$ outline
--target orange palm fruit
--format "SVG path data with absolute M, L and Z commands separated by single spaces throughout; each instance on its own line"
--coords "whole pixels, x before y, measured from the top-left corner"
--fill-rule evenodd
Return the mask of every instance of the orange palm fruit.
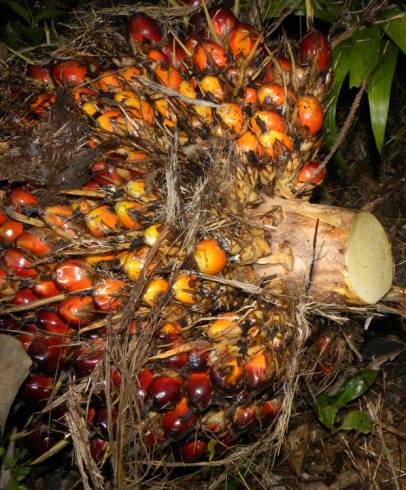
M 213 41 L 208 40 L 198 44 L 195 48 L 193 52 L 192 59 L 193 64 L 201 71 L 204 71 L 210 67 L 213 66 L 220 68 L 224 68 L 227 64 L 227 58 L 225 49 L 221 46 Z
M 21 251 L 14 249 L 9 248 L 4 252 L 3 257 L 3 263 L 5 266 L 13 275 L 24 278 L 35 277 L 38 273 L 32 261 L 25 256 Z
M 38 257 L 45 256 L 51 252 L 53 247 L 53 236 L 49 229 L 45 228 L 32 228 L 25 231 L 18 237 L 16 244 L 17 247 L 26 251 Z
M 123 302 L 122 296 L 127 284 L 124 280 L 118 279 L 109 278 L 105 278 L 96 286 L 93 292 L 93 300 L 95 305 L 98 310 L 103 311 L 116 311 L 122 306 Z
M 173 89 L 177 89 L 181 82 L 182 78 L 178 71 L 174 66 L 163 63 L 158 63 L 154 71 L 157 78 L 161 83 L 163 85 Z
M 123 270 L 129 279 L 134 280 L 138 279 L 146 264 L 146 259 L 149 252 L 150 248 L 146 246 L 142 246 L 134 250 L 135 251 L 124 252 L 118 255 L 118 259 L 119 259 Z M 155 266 L 153 261 L 148 268 L 148 273 L 152 271 Z
M 79 260 L 68 260 L 58 266 L 55 271 L 55 280 L 58 287 L 68 292 L 74 292 L 87 289 L 92 288 L 94 283 L 94 275 L 90 267 L 86 262 Z
M 72 218 L 74 217 L 72 209 L 68 206 L 57 205 L 46 207 L 41 213 L 44 220 L 50 227 L 69 239 L 73 239 L 77 236 L 74 224 Z
M 181 273 L 177 277 L 177 278 L 172 287 L 172 291 L 175 299 L 183 304 L 192 305 L 196 303 L 195 295 L 197 287 L 197 281 L 195 277 Z
M 85 222 L 90 232 L 94 237 L 99 238 L 113 233 L 117 233 L 120 228 L 120 221 L 116 214 L 112 210 L 108 205 L 102 205 L 88 212 L 85 216 Z
M 288 151 L 293 151 L 293 141 L 289 136 L 282 132 L 274 130 L 272 130 L 264 133 L 259 136 L 259 141 L 264 150 L 266 156 L 271 159 L 276 158 L 282 155 Z
M 56 64 L 52 66 L 50 72 L 53 79 L 55 83 L 62 84 L 80 84 L 84 82 L 87 71 L 87 68 L 76 61 L 72 61 L 68 61 L 62 62 Z
M 199 271 L 206 274 L 213 275 L 220 273 L 223 270 L 227 263 L 227 257 L 224 250 L 215 239 L 206 239 L 200 241 L 197 245 L 194 253 L 194 257 Z
M 231 32 L 229 38 L 229 45 L 232 53 L 235 59 L 243 58 L 247 58 L 250 56 L 258 38 L 258 34 L 250 25 L 242 23 L 238 23 Z
M 218 116 L 227 128 L 233 132 L 233 133 L 238 134 L 241 132 L 244 122 L 243 110 L 238 104 L 232 103 L 225 103 L 219 108 L 215 110 Z
M 323 110 L 318 100 L 313 96 L 302 96 L 298 101 L 298 115 L 299 121 L 301 126 L 307 129 L 310 135 L 314 135 L 322 128 L 323 124 Z
M 257 102 L 258 98 L 258 94 L 256 89 L 252 87 L 245 87 L 244 90 L 244 103 L 248 105 L 254 104 Z
M 42 114 L 52 106 L 56 101 L 57 100 L 55 95 L 54 94 L 44 93 L 45 94 L 40 94 L 36 99 L 30 106 L 31 111 L 36 113 L 38 114 Z
M 212 341 L 216 342 L 220 342 L 225 340 L 228 342 L 240 339 L 242 334 L 242 329 L 239 323 L 239 316 L 234 313 L 228 313 L 221 315 L 221 318 L 217 319 L 210 324 L 207 330 L 207 334 Z
M 309 161 L 304 164 L 301 170 L 298 177 L 298 182 L 303 183 L 310 183 L 316 185 L 323 181 L 327 173 L 324 167 L 316 176 L 316 172 L 317 172 L 321 164 L 317 161 Z
M 210 75 L 207 75 L 200 80 L 200 86 L 203 92 L 212 96 L 217 101 L 223 101 L 225 96 L 224 89 L 218 77 Z
M 244 152 L 260 153 L 259 148 L 260 145 L 256 136 L 253 132 L 249 131 L 248 131 L 244 133 L 236 140 L 236 143 L 238 147 L 238 149 Z
M 143 72 L 142 73 L 142 69 L 136 66 L 132 65 L 121 71 L 120 74 L 126 81 L 132 81 L 137 80 L 137 77 L 141 76 Z
M 139 221 L 139 213 L 146 208 L 142 205 L 133 201 L 117 201 L 114 206 L 114 210 L 121 223 L 125 228 L 130 229 L 138 229 L 142 226 Z
M 61 317 L 69 326 L 82 327 L 90 323 L 93 317 L 94 312 L 93 307 L 93 299 L 89 296 L 69 296 L 58 305 L 58 312 Z
M 0 225 L 0 243 L 7 245 L 7 244 L 11 244 L 22 234 L 24 229 L 23 225 L 19 222 L 14 220 L 7 220 Z
M 121 83 L 118 76 L 115 72 L 107 71 L 100 74 L 98 80 L 97 78 L 96 84 L 99 89 L 104 92 L 115 92 L 121 89 L 122 87 Z
M 38 206 L 39 202 L 38 198 L 30 191 L 23 188 L 19 187 L 14 189 L 10 192 L 9 197 L 11 203 L 19 213 L 24 212 L 24 208 L 34 208 Z
M 284 119 L 281 115 L 276 112 L 272 111 L 256 111 L 250 119 L 250 124 L 252 129 L 258 136 L 268 131 L 274 130 L 282 132 L 286 131 L 286 123 Z
M 263 106 L 271 105 L 274 106 L 280 106 L 285 103 L 288 97 L 295 101 L 295 96 L 291 90 L 286 90 L 282 85 L 274 84 L 265 84 L 258 89 L 258 102 Z
M 143 296 L 143 300 L 148 306 L 153 307 L 157 306 L 160 302 L 163 296 L 168 292 L 169 288 L 168 281 L 162 278 L 154 278 L 148 283 L 147 287 Z

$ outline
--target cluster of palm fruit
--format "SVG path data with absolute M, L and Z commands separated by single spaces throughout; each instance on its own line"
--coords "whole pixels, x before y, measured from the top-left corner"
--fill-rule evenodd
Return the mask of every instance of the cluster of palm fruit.
M 172 448 L 185 462 L 207 457 L 209 441 L 215 441 L 219 452 L 248 432 L 260 430 L 274 420 L 280 407 L 289 335 L 286 313 L 273 304 L 251 297 L 229 283 L 212 282 L 207 276 L 253 279 L 252 262 L 268 252 L 265 235 L 253 229 L 255 246 L 243 237 L 251 232 L 241 225 L 224 237 L 221 230 L 198 234 L 192 254 L 181 246 L 182 230 L 163 221 L 162 205 L 166 199 L 165 170 L 154 152 L 161 144 L 161 155 L 168 155 L 171 141 L 176 133 L 180 155 L 183 150 L 213 138 L 222 142 L 223 153 L 237 155 L 239 163 L 232 178 L 235 191 L 224 193 L 221 210 L 208 211 L 217 220 L 235 207 L 235 199 L 245 204 L 254 199 L 258 189 L 289 197 L 301 182 L 316 186 L 324 177 L 315 158 L 321 143 L 323 116 L 322 101 L 328 85 L 331 51 L 323 35 L 313 31 L 302 39 L 297 60 L 288 41 L 276 50 L 252 26 L 239 22 L 229 9 L 215 8 L 191 18 L 188 25 L 163 34 L 157 22 L 141 12 L 132 16 L 127 27 L 134 56 L 125 58 L 122 66 L 103 67 L 99 59 L 60 61 L 49 66 L 32 66 L 27 73 L 42 89 L 29 108 L 36 118 L 52 109 L 61 85 L 94 125 L 87 144 L 92 149 L 113 135 L 121 141 L 114 149 L 110 148 L 89 165 L 89 182 L 77 189 L 61 189 L 52 204 L 43 203 L 44 190 L 40 186 L 16 185 L 4 189 L 0 222 L 1 264 L 0 275 L 3 327 L 19 338 L 34 362 L 35 370 L 24 384 L 19 397 L 31 412 L 39 411 L 47 401 L 63 392 L 67 372 L 79 379 L 90 375 L 102 361 L 107 347 L 107 324 L 120 335 L 120 321 L 126 308 L 135 308 L 126 335 L 137 336 L 146 331 L 153 313 L 159 318 L 150 343 L 147 360 L 131 387 L 137 395 L 143 415 L 139 428 L 143 444 L 151 448 Z M 93 457 L 100 460 L 107 449 L 107 410 L 102 395 L 86 409 Z M 66 432 L 62 408 L 53 412 L 53 418 L 36 416 L 37 428 L 30 433 L 30 446 L 44 453 Z M 132 284 L 145 278 L 137 305 L 129 305 Z M 180 160 L 189 174 L 202 172 L 193 156 Z M 111 379 L 113 396 L 118 396 L 122 376 L 116 368 Z

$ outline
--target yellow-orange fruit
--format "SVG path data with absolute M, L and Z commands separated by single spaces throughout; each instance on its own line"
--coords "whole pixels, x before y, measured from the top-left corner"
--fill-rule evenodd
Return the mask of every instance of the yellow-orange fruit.
M 206 239 L 199 242 L 196 247 L 194 254 L 194 258 L 200 272 L 211 275 L 219 274 L 223 270 L 227 263 L 227 257 L 224 250 L 215 239 Z
M 298 104 L 298 116 L 301 126 L 307 128 L 310 135 L 314 135 L 322 128 L 323 122 L 323 110 L 318 100 L 313 96 L 304 96 L 299 99 Z
M 143 296 L 143 300 L 148 306 L 154 307 L 158 304 L 160 300 L 167 292 L 169 288 L 169 284 L 165 279 L 161 278 L 153 278 L 149 283 Z
M 172 287 L 172 291 L 175 299 L 180 302 L 184 304 L 192 305 L 196 303 L 195 293 L 197 288 L 197 282 L 195 277 L 181 273 L 178 276 Z

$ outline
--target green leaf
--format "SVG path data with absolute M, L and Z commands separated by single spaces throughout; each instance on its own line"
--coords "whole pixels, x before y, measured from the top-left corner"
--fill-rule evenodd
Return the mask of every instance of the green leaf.
M 54 19 L 61 16 L 65 14 L 65 11 L 61 10 L 53 9 L 46 9 L 48 10 L 44 10 L 37 15 L 36 15 L 35 19 L 34 19 L 36 23 L 39 23 L 43 21 L 48 20 Z
M 363 82 L 367 81 L 372 72 L 377 65 L 380 59 L 380 29 L 376 26 L 360 29 L 355 31 L 352 37 L 352 45 L 350 57 L 350 88 L 355 87 L 360 87 Z
M 4 458 L 3 457 L 6 453 L 6 449 L 4 447 L 0 447 L 0 458 Z
M 370 111 L 371 123 L 375 139 L 377 150 L 381 153 L 383 144 L 390 100 L 391 89 L 397 62 L 398 50 L 397 46 L 392 41 L 383 41 L 383 50 L 384 54 L 382 62 L 378 68 L 374 73 L 367 87 Z
M 12 21 L 10 21 L 5 24 L 4 29 L 4 38 L 7 45 L 11 48 L 15 50 L 19 48 L 21 44 L 19 39 L 19 35 L 18 31 L 11 22 Z
M 371 420 L 367 414 L 359 410 L 355 410 L 348 413 L 344 419 L 342 424 L 340 427 L 341 430 L 355 430 L 360 433 L 365 434 L 369 434 L 372 430 L 373 425 Z
M 327 147 L 331 148 L 335 142 L 337 133 L 336 120 L 336 113 L 337 103 L 342 86 L 349 73 L 350 67 L 350 56 L 352 43 L 351 38 L 341 43 L 333 49 L 332 58 L 333 59 L 334 75 L 333 84 L 328 98 L 327 105 L 328 108 L 325 114 L 324 123 L 324 127 L 326 130 L 326 135 L 325 142 Z M 344 160 L 339 150 L 336 154 L 336 159 L 338 159 L 339 163 L 344 164 Z
M 375 381 L 379 371 L 368 369 L 355 374 L 347 378 L 336 394 L 333 398 L 333 406 L 338 409 L 344 407 L 367 391 Z
M 39 27 L 33 28 L 25 26 L 21 26 L 21 28 L 25 35 L 30 41 L 33 45 L 37 45 L 40 44 L 45 34 L 43 28 Z
M 388 12 L 385 13 L 387 17 L 390 17 L 390 20 L 382 26 L 385 32 L 400 49 L 406 54 L 406 13 L 396 8 L 393 9 L 391 9 L 388 16 Z
M 317 402 L 316 407 L 316 411 L 319 421 L 326 427 L 331 430 L 334 430 L 336 416 L 338 409 L 332 405 L 319 405 Z
M 29 12 L 20 2 L 11 0 L 0 0 L 0 3 L 3 3 L 16 13 L 22 18 L 30 25 L 31 23 L 31 17 Z

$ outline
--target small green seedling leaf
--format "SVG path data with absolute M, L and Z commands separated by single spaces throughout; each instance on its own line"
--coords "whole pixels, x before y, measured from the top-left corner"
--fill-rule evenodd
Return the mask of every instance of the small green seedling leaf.
M 372 422 L 367 414 L 359 410 L 355 410 L 350 412 L 346 415 L 340 428 L 342 430 L 354 430 L 358 432 L 363 434 L 367 434 L 371 433 L 373 427 Z
M 360 87 L 362 83 L 366 82 L 379 62 L 380 56 L 380 29 L 376 26 L 356 30 L 352 37 L 352 45 L 350 57 L 350 88 L 356 87 Z
M 19 38 L 19 34 L 17 30 L 11 22 L 10 21 L 5 24 L 3 31 L 4 33 L 4 38 L 7 45 L 11 48 L 15 50 L 19 48 L 21 44 Z
M 335 430 L 335 424 L 336 416 L 338 409 L 332 405 L 325 405 L 316 403 L 316 412 L 319 420 L 324 426 L 330 430 Z
M 332 403 L 337 410 L 347 405 L 365 393 L 370 388 L 377 378 L 378 372 L 379 371 L 368 369 L 353 375 L 346 379 L 334 397 Z
M 377 149 L 381 153 L 384 140 L 386 124 L 388 115 L 391 89 L 396 67 L 398 52 L 398 48 L 392 41 L 382 41 L 382 49 L 383 57 L 382 62 L 373 75 L 367 87 L 370 111 L 371 123 L 375 139 Z

